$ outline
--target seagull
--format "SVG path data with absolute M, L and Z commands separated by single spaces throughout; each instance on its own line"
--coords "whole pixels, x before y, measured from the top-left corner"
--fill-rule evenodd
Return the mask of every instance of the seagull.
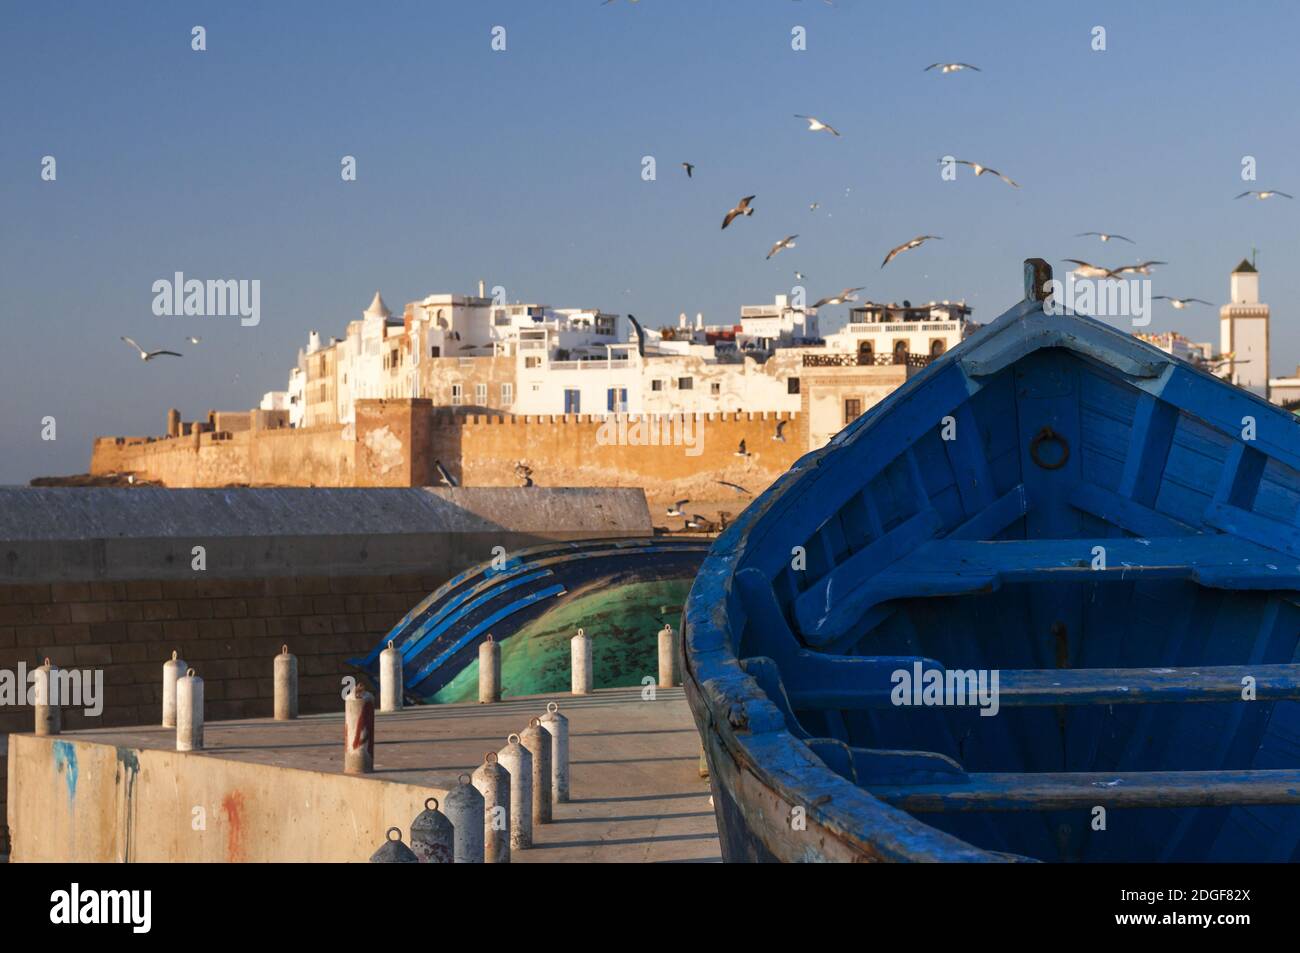
M 196 345 L 201 342 L 202 338 L 195 336 L 187 336 L 186 340 L 188 343 Z
M 455 480 L 441 463 L 440 460 L 435 460 L 434 465 L 439 477 L 439 482 L 444 485 L 455 488 L 457 484 Z
M 799 236 L 795 234 L 786 237 L 774 244 L 765 259 L 769 259 L 784 249 L 795 246 L 794 239 Z
M 690 501 L 687 499 L 683 499 L 674 502 L 667 507 L 667 515 L 671 517 L 679 517 L 685 515 L 681 508 Z
M 682 162 L 681 166 L 686 172 L 688 178 L 692 178 L 693 170 L 695 166 L 688 162 Z
M 746 448 L 746 442 L 743 438 L 739 444 L 738 448 L 735 452 L 735 455 L 739 457 L 746 457 L 750 455 Z
M 698 514 L 694 514 L 692 518 L 686 520 L 685 525 L 686 528 L 697 529 L 703 528 L 707 521 L 703 517 Z
M 806 280 L 806 275 L 797 269 L 794 273 L 796 280 L 801 281 Z
M 752 495 L 751 492 L 742 486 L 727 481 L 717 480 L 716 482 L 722 485 L 730 488 L 740 494 L 748 495 Z
M 1113 239 L 1120 240 L 1131 243 L 1135 243 L 1130 239 L 1121 235 L 1109 233 L 1095 232 L 1083 232 L 1074 237 L 1098 237 L 1104 243 Z
M 149 352 L 139 346 L 133 339 L 124 336 L 120 339 L 139 352 L 139 356 L 142 361 L 149 361 L 156 357 L 165 355 L 181 357 L 180 353 L 168 350 L 157 350 Z
M 1275 196 L 1281 196 L 1292 200 L 1295 197 L 1287 193 L 1275 190 L 1250 190 L 1235 196 L 1236 200 L 1251 195 L 1255 196 L 1260 200 L 1266 200 Z
M 841 135 L 831 126 L 814 117 L 805 115 L 795 114 L 795 118 L 799 118 L 808 122 L 808 131 L 827 131 L 837 137 Z
M 820 207 L 820 202 L 812 202 L 809 206 L 810 211 L 814 211 Z
M 749 216 L 753 215 L 753 209 L 749 203 L 755 198 L 754 194 L 741 199 L 737 206 L 728 212 L 720 228 L 725 229 L 737 217 L 742 215 Z
M 934 63 L 926 67 L 924 71 L 928 71 L 937 68 L 944 74 L 960 71 L 966 69 L 981 71 L 979 68 L 972 65 L 958 62 L 952 63 Z
M 926 241 L 932 239 L 941 240 L 941 236 L 925 235 L 920 235 L 890 250 L 881 265 L 881 269 L 889 263 L 902 252 L 918 247 Z
M 1151 267 L 1159 265 L 1164 265 L 1168 262 L 1158 261 L 1145 261 L 1135 265 L 1128 265 L 1115 269 L 1115 274 L 1119 275 L 1131 273 L 1146 275 L 1151 275 Z
M 994 175 L 1013 187 L 1019 188 L 1019 185 L 1009 177 L 993 169 L 976 162 L 957 159 L 953 160 L 958 164 L 966 165 L 973 168 L 976 178 L 986 173 Z M 944 163 L 944 159 L 939 159 L 940 164 Z
M 1197 303 L 1210 305 L 1210 302 L 1197 298 L 1192 297 L 1188 298 L 1180 298 L 1171 296 L 1159 295 L 1155 295 L 1154 300 L 1168 300 L 1173 308 L 1180 310 L 1184 309 L 1189 303 Z
M 1097 266 L 1082 260 L 1070 259 L 1064 259 L 1069 263 L 1077 265 L 1075 272 L 1085 278 L 1112 278 L 1117 276 L 1118 272 L 1101 266 Z
M 785 442 L 783 431 L 789 421 L 787 420 L 782 420 L 777 423 L 776 430 L 772 437 L 773 441 Z
M 864 290 L 864 286 L 853 288 L 846 288 L 836 295 L 821 299 L 813 305 L 814 309 L 829 305 L 836 305 L 856 300 L 856 292 Z

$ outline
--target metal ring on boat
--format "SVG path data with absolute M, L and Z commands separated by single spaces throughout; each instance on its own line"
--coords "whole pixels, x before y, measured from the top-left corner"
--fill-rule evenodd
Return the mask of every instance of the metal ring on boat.
M 1029 447 L 1031 457 L 1034 463 L 1043 469 L 1052 470 L 1060 469 L 1068 461 L 1070 452 L 1069 444 L 1063 436 L 1055 432 L 1049 426 L 1044 426 L 1032 440 Z M 1039 455 L 1039 444 L 1050 440 L 1060 444 L 1061 452 L 1060 459 L 1055 462 L 1047 462 Z

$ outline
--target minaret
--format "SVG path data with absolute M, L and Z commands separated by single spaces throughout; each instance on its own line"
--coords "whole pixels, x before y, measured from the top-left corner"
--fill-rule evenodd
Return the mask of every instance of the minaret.
M 1220 308 L 1221 340 L 1221 354 L 1226 360 L 1218 372 L 1220 376 L 1264 398 L 1268 398 L 1269 360 L 1269 327 L 1270 307 L 1259 300 L 1259 275 L 1254 265 L 1243 259 L 1230 276 L 1230 302 Z

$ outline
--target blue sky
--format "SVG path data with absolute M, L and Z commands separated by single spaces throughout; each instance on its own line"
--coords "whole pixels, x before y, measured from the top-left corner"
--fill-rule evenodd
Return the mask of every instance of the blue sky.
M 1300 200 L 1232 201 L 1246 187 L 1300 192 L 1294 39 L 1300 16 L 1293 3 L 885 3 L 852 0 L 702 0 L 459 2 L 415 3 L 4 3 L 0 44 L 0 314 L 0 484 L 87 470 L 92 435 L 161 433 L 168 406 L 190 418 L 211 409 L 246 409 L 284 381 L 309 328 L 339 335 L 379 288 L 392 308 L 425 294 L 503 284 L 510 298 L 634 313 L 648 325 L 673 323 L 682 310 L 720 323 L 790 287 L 797 267 L 815 298 L 858 284 L 872 300 L 966 298 L 985 322 L 1019 299 L 1021 259 L 1079 257 L 1111 266 L 1142 258 L 1165 260 L 1153 291 L 1223 302 L 1232 265 L 1258 247 L 1263 297 L 1273 305 L 1273 374 L 1289 373 L 1300 358 L 1300 339 L 1291 324 Z M 260 279 L 262 323 L 247 329 L 235 318 L 153 316 L 151 283 L 179 270 L 190 277 Z M 1158 304 L 1151 327 L 1218 342 L 1216 309 L 1173 311 Z M 1018 192 L 989 177 L 941 182 L 936 159 L 946 153 L 983 162 L 1016 178 Z M 924 231 L 945 237 L 878 268 L 888 248 Z M 721 217 L 740 196 L 755 193 L 756 214 L 720 232 Z M 187 353 L 144 365 L 118 337 Z M 935 60 L 964 60 L 984 70 L 943 76 L 922 69 Z M 1082 230 L 1111 230 L 1137 239 L 1137 247 L 1071 237 Z M 836 126 L 843 137 L 808 133 L 793 113 L 811 113 Z M 763 261 L 772 242 L 798 232 L 798 247 Z M 1240 181 L 1242 156 L 1257 158 L 1259 182 Z M 358 181 L 340 180 L 341 156 L 357 157 Z M 40 181 L 42 156 L 57 158 L 57 182 Z M 207 28 L 207 52 L 189 49 L 194 24 Z M 808 51 L 791 51 L 791 28 L 806 27 Z M 658 180 L 641 180 L 643 155 L 657 157 Z M 41 418 L 57 418 L 57 441 L 41 441 Z M 1107 28 L 1107 51 L 1089 48 L 1094 25 Z M 493 26 L 506 27 L 506 52 L 490 49 Z M 697 165 L 688 181 L 677 163 Z

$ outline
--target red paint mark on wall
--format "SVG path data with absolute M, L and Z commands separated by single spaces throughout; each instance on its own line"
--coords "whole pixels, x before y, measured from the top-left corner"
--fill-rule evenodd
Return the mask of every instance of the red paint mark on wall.
M 227 825 L 227 860 L 231 862 L 238 862 L 243 860 L 243 819 L 244 797 L 241 791 L 233 791 L 223 798 L 222 807 L 226 817 Z

